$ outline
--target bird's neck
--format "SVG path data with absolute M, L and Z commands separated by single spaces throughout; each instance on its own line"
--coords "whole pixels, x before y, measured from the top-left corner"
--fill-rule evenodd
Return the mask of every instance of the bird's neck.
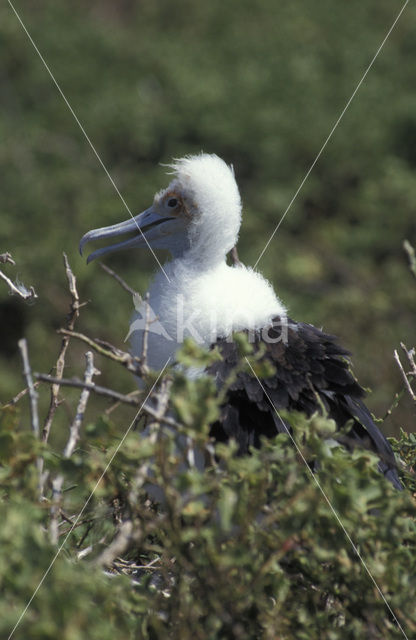
M 226 256 L 228 252 L 228 247 L 223 247 L 221 243 L 209 238 L 204 238 L 204 241 L 200 241 L 196 242 L 191 245 L 183 244 L 182 246 L 172 247 L 171 250 L 172 260 L 167 263 L 168 268 L 172 268 L 173 272 L 181 272 L 184 270 L 201 273 L 207 272 L 226 264 Z
M 208 345 L 219 337 L 223 337 L 236 330 L 245 329 L 255 329 L 266 325 L 274 315 L 285 313 L 285 309 L 276 296 L 271 286 L 261 275 L 246 267 L 231 267 L 226 264 L 225 257 L 221 260 L 206 262 L 190 260 L 189 256 L 173 260 L 165 265 L 165 273 L 159 271 L 149 290 L 150 302 L 161 321 L 169 325 L 169 331 L 180 337 L 184 335 L 179 324 L 184 321 L 186 334 L 192 335 L 192 326 L 195 330 L 195 340 Z
M 201 263 L 184 256 L 173 260 L 164 265 L 164 270 L 157 273 L 149 289 L 149 302 L 151 309 L 151 324 L 149 328 L 149 365 L 155 368 L 163 367 L 169 355 L 173 357 L 185 337 L 191 337 L 200 345 L 207 347 L 221 337 L 227 337 L 235 331 L 246 329 L 256 330 L 269 325 L 274 316 L 285 314 L 285 309 L 274 293 L 270 285 L 261 275 L 246 267 L 228 267 L 225 260 L 208 263 Z M 144 311 L 133 317 L 132 329 L 132 351 L 139 356 L 141 352 Z M 139 318 L 139 324 L 135 324 Z

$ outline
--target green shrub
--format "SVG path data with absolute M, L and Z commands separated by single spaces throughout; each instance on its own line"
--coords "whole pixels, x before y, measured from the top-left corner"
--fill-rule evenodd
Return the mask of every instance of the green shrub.
M 404 475 L 408 490 L 397 493 L 378 472 L 376 456 L 356 449 L 352 454 L 324 439 L 333 434 L 333 423 L 321 417 L 287 416 L 306 461 L 319 460 L 319 471 L 314 478 L 287 435 L 280 435 L 246 457 L 236 457 L 234 444 L 217 446 L 214 451 L 208 437 L 208 421 L 215 419 L 217 403 L 213 381 L 206 377 L 190 381 L 182 371 L 171 370 L 165 377 L 177 417 L 176 427 L 152 420 L 145 436 L 133 428 L 122 442 L 126 428 L 104 416 L 88 423 L 72 457 L 64 460 L 50 445 L 40 445 L 14 408 L 1 410 L 1 460 L 2 524 L 0 530 L 0 571 L 3 596 L 0 605 L 0 634 L 6 638 L 34 593 L 34 597 L 15 632 L 15 638 L 144 638 L 219 639 L 290 638 L 327 639 L 403 637 L 379 592 L 379 587 L 409 638 L 416 633 L 415 506 L 411 496 L 413 477 Z M 61 473 L 64 479 L 58 520 L 59 546 L 50 543 L 52 495 L 51 480 Z M 415 437 L 403 434 L 395 449 L 410 467 L 416 462 Z M 180 360 L 190 367 L 212 358 L 190 344 L 185 346 Z M 37 457 L 42 455 L 49 477 L 42 502 L 38 500 Z M 194 446 L 205 453 L 205 467 L 202 471 L 189 462 L 189 449 Z M 146 495 L 149 483 L 164 495 L 160 505 L 152 503 Z M 66 536 L 86 500 L 95 491 L 70 536 Z M 185 445 L 178 446 L 178 431 L 188 435 Z

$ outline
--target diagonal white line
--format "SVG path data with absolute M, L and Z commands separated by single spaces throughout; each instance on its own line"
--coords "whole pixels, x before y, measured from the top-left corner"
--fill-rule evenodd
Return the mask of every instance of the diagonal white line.
M 336 520 L 363 566 L 377 590 L 391 615 L 395 621 L 406 640 L 409 640 L 399 621 L 373 576 L 354 542 L 350 536 L 338 514 L 332 505 L 321 485 L 316 475 L 313 473 L 296 441 L 288 429 L 269 396 L 246 356 L 244 356 L 253 374 L 263 391 L 270 404 L 273 408 L 281 423 L 292 442 L 305 465 L 305 466 L 318 488 L 329 507 Z
M 279 222 L 273 231 L 266 244 L 259 256 L 254 266 L 255 269 L 270 244 L 283 221 L 309 176 L 319 159 L 339 124 L 354 98 L 383 47 L 397 23 L 407 5 L 410 0 L 406 0 L 400 11 L 379 47 L 356 87 L 337 120 L 336 121 L 318 153 L 288 205 Z
M 78 514 L 74 522 L 54 556 L 43 576 L 37 586 L 30 599 L 18 619 L 8 638 L 10 640 L 23 618 L 44 581 L 51 570 L 73 530 L 79 521 L 86 508 L 103 478 L 107 472 L 114 459 L 125 440 L 142 409 L 165 370 L 172 357 L 169 357 L 152 386 L 146 397 L 111 457 L 89 496 L 81 510 Z
M 127 211 L 136 224 L 137 228 L 141 234 L 148 247 L 160 268 L 169 282 L 171 282 L 167 274 L 136 221 L 130 209 L 109 172 L 89 137 L 80 121 L 58 83 L 37 46 L 18 13 L 10 0 L 7 0 L 31 43 L 64 101 L 83 134 L 88 143 L 103 169 Z

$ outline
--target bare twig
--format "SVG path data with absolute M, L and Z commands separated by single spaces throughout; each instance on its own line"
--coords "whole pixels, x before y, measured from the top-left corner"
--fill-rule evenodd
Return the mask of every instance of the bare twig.
M 28 355 L 27 342 L 25 338 L 19 340 L 18 345 L 21 353 L 23 364 L 23 373 L 26 380 L 30 401 L 30 410 L 32 431 L 33 431 L 36 437 L 39 437 L 39 428 L 38 405 L 37 403 L 38 399 L 38 395 L 35 389 Z
M 92 380 L 94 375 L 100 372 L 94 368 L 93 352 L 86 352 L 86 367 L 84 377 L 84 386 L 81 393 L 75 417 L 70 427 L 69 437 L 63 452 L 64 458 L 70 458 L 74 451 L 79 438 L 79 434 L 90 392 L 87 386 L 92 386 Z M 64 478 L 63 474 L 59 474 L 52 482 L 52 500 L 50 530 L 50 536 L 52 544 L 57 544 L 59 537 L 59 517 L 61 509 L 60 506 L 62 494 L 62 489 Z
M 65 358 L 70 338 L 69 335 L 64 335 L 56 365 L 56 382 L 51 388 L 51 398 L 48 412 L 43 429 L 42 436 L 43 441 L 47 442 L 49 436 L 50 430 L 55 413 L 59 404 L 59 380 L 62 378 L 65 365 Z M 76 284 L 76 279 L 72 271 L 68 261 L 67 255 L 63 253 L 64 262 L 69 289 L 71 296 L 71 300 L 70 311 L 68 316 L 66 325 L 68 329 L 72 331 L 79 314 L 80 304 Z
M 395 410 L 399 404 L 401 399 L 405 392 L 405 388 L 402 388 L 399 392 L 395 393 L 393 400 L 390 406 L 382 419 L 383 421 L 392 414 L 393 410 Z
M 105 410 L 105 415 L 109 416 L 111 414 L 124 402 L 116 400 L 112 405 Z M 129 393 L 124 396 L 126 398 L 130 399 L 135 397 L 141 394 L 141 390 L 140 389 L 136 389 Z
M 80 540 L 77 544 L 77 548 L 80 549 L 85 540 L 89 534 L 94 525 L 94 520 L 96 519 L 92 519 L 90 523 L 86 527 L 85 531 Z M 84 557 L 87 553 L 85 548 L 84 550 L 82 550 L 77 554 L 78 558 Z M 87 549 L 91 549 L 92 551 L 92 545 L 91 547 L 87 547 Z
M 132 573 L 133 571 L 144 570 L 160 570 L 161 564 L 161 557 L 155 557 L 154 559 L 145 564 L 138 564 L 134 561 L 126 560 L 122 558 L 117 558 L 113 564 L 120 572 L 125 573 Z
M 76 377 L 69 379 L 61 378 L 59 379 L 46 374 L 36 373 L 35 376 L 39 381 L 51 384 L 55 384 L 59 381 L 60 386 L 65 386 L 84 389 L 102 396 L 110 398 L 122 403 L 135 407 L 139 406 L 139 401 L 130 395 L 124 395 L 113 390 L 91 383 L 86 383 Z M 136 393 L 140 393 L 138 389 Z
M 397 363 L 405 384 L 406 389 L 414 402 L 416 402 L 416 394 L 413 390 L 410 383 L 416 378 L 416 370 L 415 353 L 415 349 L 413 348 L 409 350 L 407 348 L 402 342 L 401 346 L 407 358 L 411 368 L 410 371 L 406 372 L 402 364 L 399 356 L 397 350 L 394 351 L 394 357 Z
M 87 344 L 98 353 L 120 364 L 136 375 L 141 376 L 145 375 L 147 372 L 143 367 L 140 358 L 133 356 L 129 353 L 121 350 L 107 342 L 100 340 L 93 340 L 84 334 L 65 329 L 61 329 L 57 332 L 63 335 L 76 338 Z
M 11 255 L 9 252 L 4 252 L 6 253 L 0 254 L 0 263 L 4 264 L 9 263 L 13 265 L 15 265 L 16 264 Z
M 79 437 L 79 433 L 85 412 L 90 393 L 90 389 L 84 386 L 81 393 L 75 417 L 70 427 L 70 435 L 63 453 L 64 457 L 68 458 L 72 455 Z M 87 363 L 84 379 L 84 385 L 91 385 L 93 376 L 101 374 L 94 366 L 93 353 L 89 351 L 85 354 Z
M 126 283 L 122 277 L 121 277 L 114 271 L 106 265 L 104 263 L 100 262 L 100 266 L 105 272 L 116 280 L 121 286 L 121 287 L 133 296 L 138 296 L 140 299 L 140 294 L 137 292 Z
M 416 279 L 416 255 L 414 247 L 406 240 L 404 240 L 403 245 L 408 257 L 410 270 L 411 270 Z
M 60 511 L 60 515 L 62 518 L 63 519 L 61 524 L 63 524 L 63 522 L 67 522 L 68 523 L 72 526 L 74 523 L 73 518 L 72 518 L 65 513 L 61 507 Z
M 149 328 L 151 323 L 150 320 L 150 312 L 149 295 L 147 292 L 144 300 L 145 308 L 145 325 L 143 333 L 142 351 L 142 355 L 141 362 L 142 360 L 142 365 L 146 372 L 148 371 L 147 363 L 148 345 Z
M 66 535 L 67 533 L 87 524 L 90 528 L 89 529 L 90 531 L 92 527 L 97 520 L 97 518 L 93 517 L 89 518 L 87 518 L 74 524 L 75 523 L 71 523 L 71 527 L 62 530 L 59 535 L 62 536 Z M 77 546 L 80 547 L 89 531 L 87 529 L 87 533 L 82 536 L 80 543 L 77 543 Z
M 4 405 L 3 404 L 4 407 L 13 406 L 17 404 L 20 400 L 23 397 L 28 393 L 29 389 L 28 387 L 27 387 L 23 389 L 15 396 Z M 36 390 L 39 386 L 41 382 L 37 381 L 33 385 Z
M 50 511 L 51 516 L 51 520 L 49 525 L 49 529 L 50 539 L 52 543 L 56 545 L 59 539 L 59 521 L 60 505 L 62 494 L 63 476 L 64 475 L 60 474 L 52 480 L 52 496 L 51 500 L 52 504 Z
M 77 560 L 81 560 L 82 559 L 88 555 L 93 551 L 93 545 L 90 545 L 85 548 L 81 550 L 77 553 Z M 87 531 L 87 535 L 89 533 L 90 529 L 88 529 Z
M 32 430 L 36 438 L 39 438 L 40 431 L 39 427 L 38 406 L 38 395 L 34 385 L 28 354 L 27 342 L 25 338 L 18 341 L 19 350 L 20 348 L 23 364 L 23 373 L 26 380 L 29 396 L 30 405 L 31 425 Z M 37 459 L 38 481 L 39 495 L 42 499 L 43 489 L 43 460 L 39 456 Z
M 130 394 L 124 395 L 113 390 L 92 383 L 84 382 L 76 378 L 66 379 L 62 378 L 58 380 L 61 386 L 65 386 L 84 389 L 102 396 L 110 398 L 127 405 L 136 407 L 141 406 L 139 399 L 135 399 L 134 395 L 141 394 L 140 390 L 135 391 Z M 169 394 L 166 390 L 162 396 L 162 401 L 158 405 L 157 409 L 152 408 L 147 402 L 142 408 L 142 411 L 158 422 L 162 422 L 174 428 L 181 428 L 180 424 L 172 418 L 165 415 L 169 398 Z M 39 381 L 51 384 L 55 384 L 57 379 L 51 376 L 44 374 L 36 373 L 35 376 Z
M 0 269 L 0 277 L 8 286 L 11 294 L 19 296 L 22 300 L 32 300 L 38 297 L 32 285 L 29 289 L 24 285 L 17 280 L 15 284 L 10 278 L 8 278 Z
M 166 413 L 168 409 L 170 397 L 170 391 L 172 384 L 172 380 L 169 378 L 165 378 L 161 381 L 160 390 L 153 395 L 156 397 L 157 403 L 157 407 L 155 417 L 156 420 L 161 421 L 166 421 Z
M 143 535 L 143 532 L 137 522 L 135 527 L 129 518 L 122 523 L 116 536 L 109 546 L 101 553 L 96 562 L 99 566 L 106 567 L 110 567 L 115 559 L 127 550 L 132 543 L 137 543 Z

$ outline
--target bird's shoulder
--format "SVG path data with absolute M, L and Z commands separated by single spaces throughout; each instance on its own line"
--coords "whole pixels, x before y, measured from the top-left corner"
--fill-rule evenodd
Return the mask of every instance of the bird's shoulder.
M 331 396 L 338 394 L 349 395 L 356 398 L 362 397 L 364 392 L 351 371 L 350 352 L 340 345 L 336 337 L 308 323 L 297 322 L 283 315 L 274 317 L 270 324 L 257 331 L 243 331 L 252 347 L 253 353 L 260 361 L 267 361 L 274 373 L 263 379 L 261 387 L 250 371 L 246 369 L 239 371 L 231 391 L 245 391 L 251 399 L 263 405 L 265 401 L 264 394 L 278 408 L 295 408 L 311 414 L 316 406 L 316 393 Z M 241 360 L 239 342 L 232 337 L 217 339 L 215 346 L 219 351 L 222 358 L 211 366 L 210 371 L 217 379 L 219 385 L 226 382 L 232 369 L 236 367 Z

